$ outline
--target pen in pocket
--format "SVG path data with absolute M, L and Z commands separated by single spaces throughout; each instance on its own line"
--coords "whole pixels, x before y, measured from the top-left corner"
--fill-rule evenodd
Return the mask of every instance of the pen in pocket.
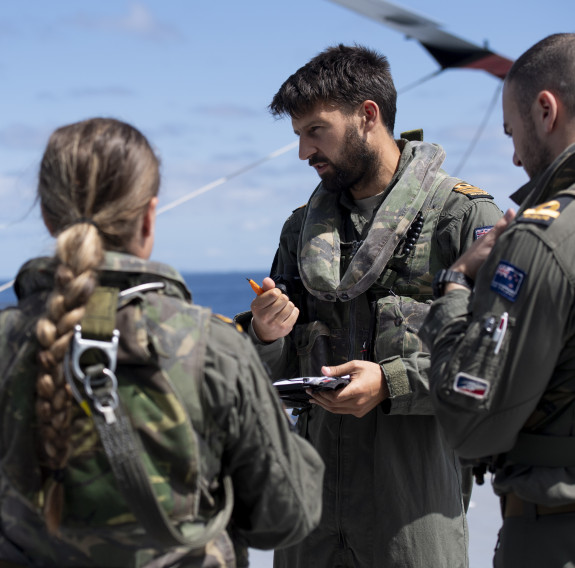
M 495 343 L 494 354 L 498 354 L 500 350 L 502 343 L 504 337 L 507 329 L 508 323 L 508 313 L 504 312 L 501 316 L 498 326 L 495 330 L 492 338 Z

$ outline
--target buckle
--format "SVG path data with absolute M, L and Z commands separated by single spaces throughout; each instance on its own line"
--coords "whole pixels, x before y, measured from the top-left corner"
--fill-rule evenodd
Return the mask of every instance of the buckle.
M 119 403 L 117 379 L 115 375 L 119 338 L 120 332 L 115 328 L 110 341 L 96 340 L 82 337 L 82 327 L 78 324 L 75 328 L 74 336 L 69 348 L 66 353 L 64 363 L 65 378 L 69 385 L 75 398 L 86 413 L 90 415 L 90 407 L 86 401 L 86 397 L 92 401 L 93 408 L 103 415 L 108 425 L 116 421 L 115 411 Z M 94 364 L 86 364 L 81 362 L 82 356 L 91 351 L 98 351 L 106 357 L 107 363 L 98 362 Z M 82 386 L 85 396 L 80 393 L 79 384 Z

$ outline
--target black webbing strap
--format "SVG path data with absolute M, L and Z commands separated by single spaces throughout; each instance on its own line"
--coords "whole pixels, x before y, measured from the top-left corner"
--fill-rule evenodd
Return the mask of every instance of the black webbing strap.
M 230 476 L 224 477 L 223 482 L 225 505 L 205 526 L 198 526 L 198 534 L 188 538 L 183 536 L 172 523 L 159 503 L 139 455 L 140 445 L 129 419 L 125 414 L 120 403 L 116 409 L 114 422 L 109 423 L 101 413 L 92 408 L 94 421 L 114 475 L 125 499 L 133 513 L 149 535 L 162 546 L 172 547 L 185 545 L 194 548 L 201 548 L 225 529 L 231 515 L 233 504 L 233 491 Z
M 534 466 L 539 467 L 575 467 L 575 437 L 561 437 L 520 432 L 515 445 L 510 451 L 505 454 L 506 461 L 510 461 L 517 464 Z

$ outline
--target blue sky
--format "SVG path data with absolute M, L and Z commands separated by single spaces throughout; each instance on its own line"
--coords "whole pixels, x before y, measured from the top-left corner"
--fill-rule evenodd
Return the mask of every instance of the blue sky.
M 260 159 L 296 140 L 288 120 L 273 120 L 266 107 L 283 81 L 320 50 L 335 43 L 361 43 L 387 54 L 399 93 L 396 132 L 422 126 L 426 140 L 442 144 L 448 153 L 444 168 L 491 192 L 503 209 L 511 205 L 506 196 L 527 179 L 523 171 L 511 165 L 512 143 L 502 134 L 500 100 L 470 158 L 458 167 L 498 87 L 498 80 L 482 71 L 450 70 L 410 91 L 404 88 L 437 69 L 437 64 L 420 45 L 389 28 L 328 0 L 291 0 L 287 2 L 258 0 L 143 0 L 136 2 L 117 0 L 52 1 L 24 0 L 4 3 L 0 16 L 0 79 L 3 97 L 0 118 L 0 207 L 1 278 L 11 279 L 21 264 L 30 257 L 51 252 L 52 241 L 45 230 L 34 202 L 36 170 L 49 134 L 58 126 L 93 116 L 111 116 L 134 124 L 148 137 L 162 159 L 161 207 Z M 185 271 L 267 270 L 272 260 L 282 223 L 292 210 L 305 202 L 318 181 L 316 173 L 291 150 L 159 215 L 154 257 Z M 513 59 L 546 34 L 572 30 L 575 11 L 571 0 L 548 0 L 543 4 L 528 0 L 485 0 L 481 2 L 407 0 L 401 5 L 442 24 L 445 30 L 479 44 L 487 40 L 494 51 Z

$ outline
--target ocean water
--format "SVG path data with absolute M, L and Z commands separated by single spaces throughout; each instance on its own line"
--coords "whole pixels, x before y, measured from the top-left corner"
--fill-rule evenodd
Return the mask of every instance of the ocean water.
M 240 273 L 192 273 L 182 274 L 192 294 L 194 303 L 209 307 L 215 312 L 231 318 L 237 313 L 248 310 L 254 294 L 246 278 L 251 278 L 260 283 L 267 273 L 253 272 Z M 501 524 L 498 501 L 493 493 L 487 476 L 484 486 L 474 486 L 468 517 L 470 548 L 470 568 L 487 568 L 492 566 L 493 551 L 497 540 L 497 532 Z M 272 568 L 274 554 L 270 551 L 250 550 L 251 568 Z M 0 293 L 0 308 L 15 302 L 15 296 L 11 288 Z M 429 488 L 433 491 L 433 483 L 430 479 Z M 0 286 L 8 280 L 0 281 Z
M 217 273 L 183 273 L 182 275 L 192 293 L 193 302 L 210 308 L 215 312 L 230 317 L 242 311 L 248 310 L 254 294 L 246 278 L 250 278 L 260 283 L 268 273 L 262 272 L 249 272 Z M 15 303 L 16 299 L 12 287 L 0 293 L 0 308 Z M 0 287 L 10 279 L 0 280 Z

